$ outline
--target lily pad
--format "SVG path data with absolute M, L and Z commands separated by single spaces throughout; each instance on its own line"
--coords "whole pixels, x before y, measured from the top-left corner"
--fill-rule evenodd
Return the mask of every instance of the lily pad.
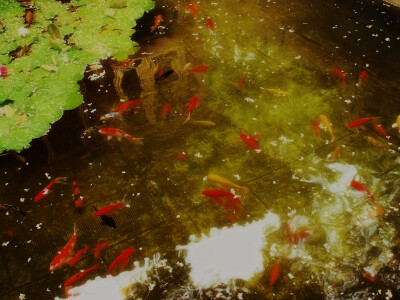
M 136 25 L 135 20 L 154 7 L 154 3 L 149 0 L 128 0 L 124 1 L 108 0 L 72 0 L 68 5 L 55 0 L 35 0 L 36 18 L 28 27 L 25 23 L 25 10 L 16 0 L 1 0 L 0 5 L 0 15 L 4 30 L 0 34 L 0 64 L 6 66 L 9 71 L 8 77 L 0 78 L 0 103 L 13 98 L 12 103 L 3 106 L 0 116 L 0 152 L 7 150 L 21 150 L 29 146 L 30 141 L 48 132 L 50 125 L 62 116 L 63 111 L 78 107 L 83 102 L 83 97 L 79 92 L 78 81 L 83 79 L 83 72 L 87 66 L 105 57 L 113 57 L 122 61 L 137 50 L 137 45 L 130 38 L 133 32 L 132 28 Z M 79 7 L 74 11 L 68 11 L 69 5 Z

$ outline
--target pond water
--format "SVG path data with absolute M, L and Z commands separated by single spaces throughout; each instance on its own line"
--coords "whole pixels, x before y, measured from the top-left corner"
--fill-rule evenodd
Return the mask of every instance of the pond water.
M 68 292 L 72 299 L 386 299 L 400 298 L 399 233 L 399 191 L 398 184 L 400 139 L 396 121 L 400 111 L 399 76 L 400 25 L 398 9 L 382 3 L 355 1 L 254 1 L 231 0 L 208 2 L 170 1 L 156 1 L 156 8 L 139 20 L 133 39 L 141 44 L 140 51 L 123 63 L 108 59 L 86 68 L 84 81 L 79 82 L 85 101 L 79 108 L 66 112 L 46 136 L 32 141 L 32 147 L 19 153 L 0 156 L 0 203 L 14 204 L 28 213 L 27 217 L 12 213 L 2 214 L 0 220 L 0 299 L 45 299 L 64 298 Z M 73 275 L 96 264 L 93 254 L 86 252 L 76 265 L 49 272 L 50 262 L 73 236 L 75 224 L 77 231 L 75 252 L 87 246 L 93 249 L 98 241 L 110 243 L 101 256 L 99 268 L 90 273 L 85 284 L 70 290 L 64 288 L 63 283 Z M 101 225 L 102 219 L 91 216 L 96 210 L 122 201 L 126 204 L 112 216 L 117 228 Z M 124 272 L 106 276 L 110 264 L 128 247 L 136 248 Z M 141 102 L 134 112 L 104 122 L 99 119 L 124 103 L 140 98 Z M 102 128 L 117 128 L 140 140 L 108 138 L 97 131 Z M 66 184 L 54 184 L 51 193 L 35 204 L 34 197 L 56 177 L 68 177 Z M 84 207 L 75 209 L 73 180 L 79 188 Z M 350 122 L 365 118 L 358 127 L 348 126 Z M 163 15 L 160 24 L 152 30 L 157 15 Z M 192 4 L 198 11 L 187 9 Z

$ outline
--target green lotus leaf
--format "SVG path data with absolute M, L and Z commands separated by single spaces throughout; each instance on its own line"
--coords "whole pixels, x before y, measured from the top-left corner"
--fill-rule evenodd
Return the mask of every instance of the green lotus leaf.
M 106 0 L 73 0 L 68 4 L 53 0 L 35 0 L 35 20 L 27 27 L 24 20 L 25 14 L 24 8 L 16 0 L 0 0 L 0 13 L 3 30 L 0 34 L 0 65 L 5 65 L 9 70 L 9 75 L 5 78 L 0 78 L 0 104 L 7 100 L 11 100 L 0 118 L 0 152 L 13 149 L 18 151 L 28 147 L 31 140 L 48 132 L 50 124 L 62 117 L 63 110 L 74 109 L 82 103 L 83 97 L 79 92 L 80 87 L 77 82 L 83 79 L 83 73 L 87 65 L 97 62 L 102 58 L 113 56 L 120 61 L 137 51 L 137 45 L 129 39 L 134 32 L 133 28 L 136 24 L 134 20 L 142 16 L 144 12 L 153 8 L 155 4 L 149 0 L 128 0 L 124 1 Z M 69 10 L 69 5 L 78 7 L 75 11 Z

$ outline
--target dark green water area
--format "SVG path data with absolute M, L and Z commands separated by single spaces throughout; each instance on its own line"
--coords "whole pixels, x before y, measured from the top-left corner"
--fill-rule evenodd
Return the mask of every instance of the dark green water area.
M 140 50 L 123 62 L 107 57 L 86 66 L 83 79 L 78 82 L 84 101 L 78 108 L 66 111 L 45 136 L 33 140 L 29 148 L 18 153 L 9 151 L 0 156 L 0 202 L 17 206 L 29 215 L 0 211 L 0 299 L 50 299 L 65 297 L 64 282 L 73 275 L 96 264 L 92 253 L 86 252 L 74 267 L 66 265 L 49 273 L 50 262 L 72 237 L 75 223 L 77 230 L 75 252 L 87 246 L 93 250 L 98 240 L 111 242 L 99 261 L 100 267 L 87 276 L 88 281 L 72 299 L 121 299 L 84 295 L 82 290 L 91 283 L 102 280 L 112 285 L 113 278 L 106 275 L 110 265 L 128 246 L 135 249 L 124 273 L 119 274 L 122 299 L 400 299 L 399 183 L 400 157 L 399 119 L 400 111 L 400 9 L 380 1 L 331 0 L 279 1 L 266 0 L 180 1 L 155 1 L 155 7 L 138 20 L 132 40 L 139 44 Z M 94 211 L 122 201 L 126 205 L 112 215 L 117 228 L 101 225 L 101 218 L 92 216 Z M 140 98 L 142 103 L 132 111 L 106 122 L 99 119 L 124 103 Z M 226 190 L 241 202 L 239 209 L 231 206 L 228 197 L 219 202 L 201 193 L 206 190 Z M 98 133 L 101 128 L 117 128 L 140 140 L 143 144 L 125 137 L 120 140 Z M 66 184 L 55 184 L 50 194 L 34 203 L 35 196 L 56 177 L 67 177 Z M 75 208 L 73 180 L 79 188 L 83 201 L 83 208 Z M 209 178 L 214 174 L 230 182 L 224 187 Z M 198 107 L 193 107 L 188 118 L 189 101 L 198 96 Z M 364 118 L 364 126 L 348 127 L 349 123 Z M 280 270 L 270 289 L 272 272 L 279 264 Z M 187 7 L 190 3 L 198 9 L 197 15 Z M 256 266 L 245 274 L 240 273 L 252 264 Z M 201 275 L 201 266 L 213 265 Z M 157 15 L 162 15 L 162 21 L 155 27 Z M 211 253 L 205 244 L 216 245 Z M 170 111 L 164 112 L 165 104 L 170 104 Z M 171 69 L 169 76 L 158 77 Z

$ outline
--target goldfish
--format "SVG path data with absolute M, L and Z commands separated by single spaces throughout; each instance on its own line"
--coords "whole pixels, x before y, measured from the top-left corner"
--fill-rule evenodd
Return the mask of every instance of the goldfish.
M 207 18 L 206 23 L 208 28 L 213 32 L 214 32 L 214 27 L 213 22 L 211 18 Z
M 111 140 L 112 137 L 116 137 L 120 142 L 122 138 L 125 138 L 132 141 L 136 144 L 142 145 L 143 143 L 141 140 L 144 138 L 136 138 L 121 130 L 116 128 L 100 128 L 98 132 L 104 135 L 106 135 L 108 140 Z
M 102 121 L 106 121 L 117 118 L 121 120 L 123 119 L 123 114 L 127 114 L 126 113 L 125 111 L 115 111 L 106 114 L 100 117 L 101 122 Z
M 365 71 L 362 71 L 359 77 L 358 86 L 361 86 L 364 81 L 369 77 L 367 71 L 363 70 Z
M 75 283 L 80 281 L 85 277 L 91 272 L 94 270 L 98 269 L 100 266 L 100 264 L 96 264 L 96 265 L 92 267 L 87 269 L 82 272 L 77 273 L 68 279 L 64 284 L 65 287 L 68 286 L 75 284 Z
M 35 196 L 34 202 L 37 202 L 41 200 L 47 196 L 52 190 L 50 189 L 54 186 L 53 185 L 57 183 L 66 184 L 66 182 L 64 182 L 68 179 L 65 177 L 58 177 L 53 180 L 41 191 Z
M 94 257 L 95 261 L 98 261 L 100 259 L 102 252 L 103 251 L 109 246 L 110 242 L 105 242 L 100 244 L 100 241 L 98 241 L 95 248 L 89 251 L 94 253 Z
M 371 282 L 375 282 L 375 280 L 370 274 L 366 273 L 363 274 L 364 279 L 365 279 Z
M 376 132 L 382 136 L 386 138 L 390 137 L 389 136 L 385 130 L 383 129 L 382 125 L 378 124 L 374 122 L 372 124 Z
M 270 283 L 269 287 L 267 291 L 267 295 L 269 293 L 272 287 L 275 283 L 279 277 L 281 268 L 281 266 L 278 262 L 277 265 L 276 263 L 270 273 Z
M 15 233 L 11 230 L 8 230 L 6 233 L 6 234 L 9 239 L 13 239 L 15 237 Z
M 119 272 L 123 271 L 124 267 L 125 268 L 129 261 L 130 256 L 132 255 L 134 251 L 134 247 L 129 247 L 118 256 L 110 265 L 107 273 L 112 275 L 117 269 L 118 267 Z
M 2 78 L 6 78 L 8 75 L 9 71 L 7 67 L 5 66 L 0 66 L 0 75 Z
M 374 203 L 375 208 L 374 209 L 369 211 L 366 215 L 359 217 L 356 218 L 350 221 L 354 222 L 361 221 L 372 218 L 377 218 L 383 216 L 385 212 L 384 208 L 380 205 L 376 203 Z
M 248 146 L 254 149 L 258 155 L 262 151 L 258 146 L 255 140 L 257 139 L 257 137 L 256 135 L 248 136 L 245 134 L 240 134 L 240 136 L 244 143 Z
M 197 16 L 198 14 L 198 10 L 194 5 L 190 4 L 188 6 L 187 4 L 187 9 L 193 13 L 193 14 Z
M 338 81 L 342 86 L 343 88 L 346 84 L 346 76 L 343 74 L 344 73 L 337 68 L 334 68 L 333 71 L 332 77 Z
M 187 114 L 188 118 L 185 121 L 185 122 L 191 119 L 190 118 L 191 112 L 194 112 L 195 109 L 198 108 L 198 104 L 199 98 L 198 96 L 194 96 L 191 101 L 186 104 L 185 106 L 187 106 Z
M 237 90 L 240 90 L 243 86 L 245 82 L 247 76 L 245 73 L 239 81 L 236 87 Z
M 167 77 L 173 73 L 174 73 L 174 70 L 169 70 L 165 72 L 162 72 L 162 69 L 160 73 L 159 73 L 157 78 L 156 79 L 156 83 L 159 80 L 163 79 L 163 80 L 167 78 Z
M 190 123 L 197 125 L 205 127 L 213 127 L 217 125 L 214 122 L 205 120 L 199 120 L 197 121 L 193 121 Z
M 357 181 L 353 180 L 352 180 L 350 184 L 350 186 L 359 191 L 365 192 L 368 196 L 372 199 L 373 203 L 376 203 L 374 196 L 364 185 Z
M 317 121 L 313 121 L 312 123 L 313 131 L 316 137 L 319 138 L 320 138 L 319 133 L 319 122 Z
M 359 127 L 365 124 L 374 120 L 374 118 L 372 117 L 366 117 L 368 118 L 364 118 L 353 121 L 347 124 L 347 127 L 350 128 L 354 128 Z
M 58 252 L 51 262 L 50 265 L 49 271 L 51 272 L 57 269 L 67 263 L 71 261 L 74 251 L 74 247 L 76 243 L 77 238 L 77 234 L 76 225 L 74 225 L 74 231 L 73 235 L 68 242 L 61 251 Z
M 338 146 L 336 146 L 334 150 L 330 153 L 330 157 L 333 159 L 336 159 L 340 157 L 340 153 L 342 148 L 339 144 Z
M 243 186 L 240 186 L 230 181 L 215 174 L 209 174 L 208 176 L 207 174 L 207 179 L 222 187 L 229 188 L 239 189 L 245 192 L 249 191 L 248 190 L 248 188 Z
M 268 92 L 276 96 L 289 96 L 290 94 L 288 92 L 277 89 L 267 89 L 263 88 L 263 90 Z
M 299 232 L 295 234 L 291 234 L 291 228 L 289 224 L 288 224 L 286 228 L 285 235 L 288 242 L 291 243 L 295 244 L 299 243 L 300 240 L 305 238 L 309 236 L 310 235 L 310 231 L 305 229 L 300 231 Z
M 79 187 L 78 188 L 77 184 L 75 180 L 73 181 L 73 185 L 74 191 L 73 189 L 73 194 L 75 201 L 75 207 L 78 208 L 82 208 L 83 206 L 83 197 L 81 197 L 81 193 Z
M 0 212 L 3 211 L 7 212 L 10 211 L 14 211 L 15 215 L 17 212 L 23 216 L 25 216 L 29 214 L 18 207 L 13 205 L 7 204 L 0 204 Z
M 85 246 L 85 247 L 76 253 L 73 257 L 69 263 L 69 265 L 70 267 L 77 263 L 80 259 L 84 252 L 88 250 L 88 246 Z
M 155 23 L 153 27 L 151 28 L 151 32 L 153 32 L 160 24 L 163 20 L 163 18 L 162 14 L 158 14 L 155 19 Z
M 334 140 L 334 136 L 330 121 L 326 115 L 321 115 L 319 116 L 320 122 L 328 131 L 331 136 L 331 142 L 335 141 Z
M 125 206 L 125 203 L 123 202 L 119 202 L 119 203 L 107 206 L 102 209 L 99 210 L 94 213 L 93 214 L 94 217 L 99 216 L 113 214 L 115 214 L 117 210 L 118 210 Z
M 364 139 L 368 142 L 375 146 L 376 147 L 380 148 L 381 150 L 380 156 L 383 155 L 383 154 L 386 149 L 386 147 L 382 144 L 379 142 L 374 138 L 370 136 L 364 136 Z
M 200 67 L 193 68 L 188 71 L 190 73 L 196 73 L 205 72 L 207 71 L 209 67 L 204 65 L 202 66 L 198 66 Z
M 117 226 L 114 219 L 110 216 L 105 215 L 101 215 L 100 217 L 102 221 L 101 225 L 105 225 L 113 228 L 116 228 Z M 95 211 L 99 211 L 95 208 L 97 207 L 93 207 Z
M 130 101 L 121 105 L 114 110 L 114 112 L 120 112 L 118 111 L 127 112 L 135 108 L 135 107 L 139 107 L 142 101 L 142 98 L 137 99 L 132 101 Z
M 182 161 L 187 159 L 189 155 L 187 153 L 183 152 L 177 155 L 177 159 Z
M 239 211 L 242 204 L 242 203 L 239 197 L 228 191 L 224 190 L 204 190 L 206 191 L 202 191 L 202 194 L 212 199 L 213 201 L 227 209 L 232 209 L 235 213 Z
M 163 110 L 162 112 L 165 117 L 167 115 L 171 108 L 171 103 L 166 103 L 164 107 L 163 106 Z

